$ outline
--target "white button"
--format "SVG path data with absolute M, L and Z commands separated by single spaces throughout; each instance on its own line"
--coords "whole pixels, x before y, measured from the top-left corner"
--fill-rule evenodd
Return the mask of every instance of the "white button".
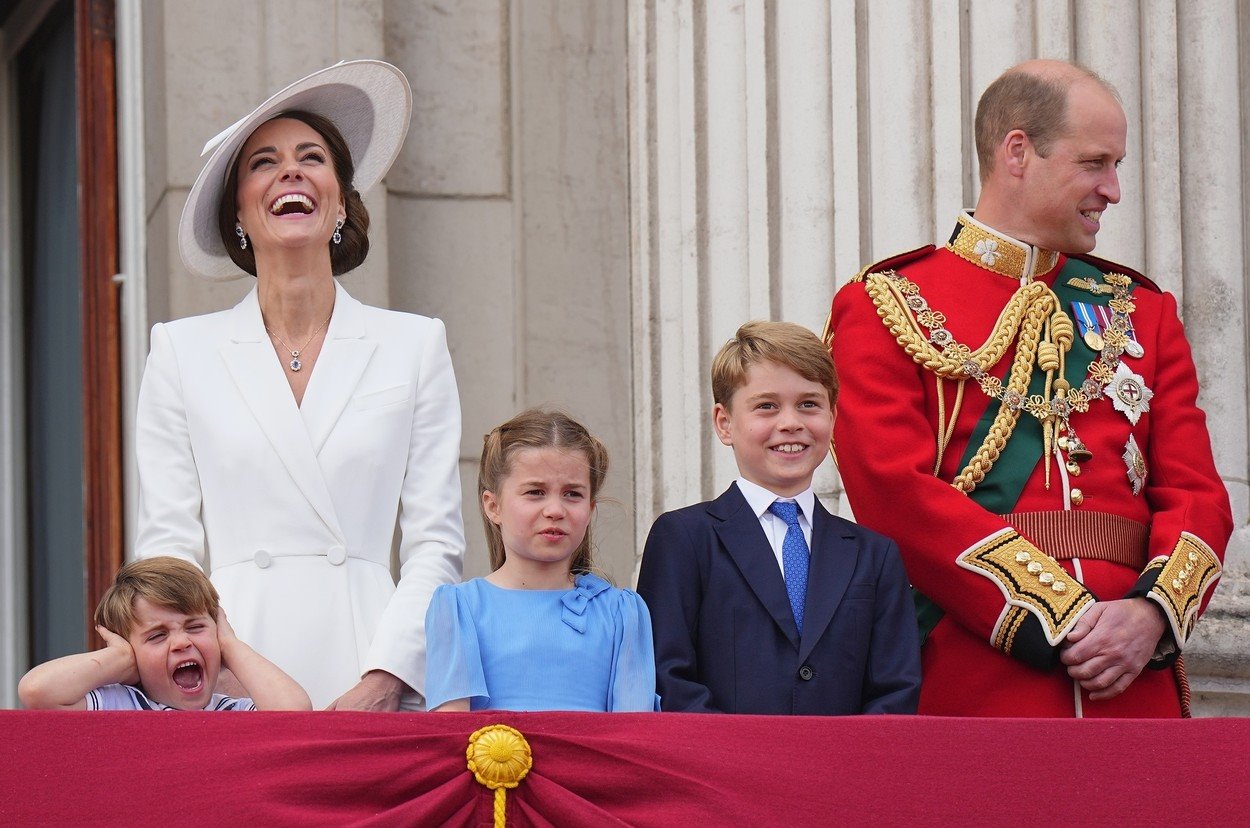
M 272 561 L 270 553 L 262 548 L 254 553 L 254 561 L 257 567 L 261 569 L 265 569 L 269 567 Z
M 332 565 L 339 566 L 343 564 L 347 557 L 346 550 L 340 546 L 334 546 L 329 549 L 327 555 L 329 561 Z

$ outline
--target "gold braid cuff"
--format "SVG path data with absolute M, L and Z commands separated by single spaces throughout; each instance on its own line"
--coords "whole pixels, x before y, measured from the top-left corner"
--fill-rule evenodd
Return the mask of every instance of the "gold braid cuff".
M 1054 560 L 1012 529 L 1005 528 L 989 536 L 958 555 L 955 561 L 959 566 L 988 578 L 998 586 L 1007 604 L 990 638 L 991 645 L 1009 654 L 1016 633 L 1029 612 L 1039 620 L 1047 643 L 1053 647 L 1059 644 L 1095 599 L 1091 593 Z
M 1154 584 L 1145 597 L 1161 605 L 1177 644 L 1183 647 L 1193 630 L 1203 598 L 1222 574 L 1221 563 L 1211 548 L 1198 537 L 1188 532 L 1182 532 L 1179 541 L 1170 556 L 1155 558 L 1146 568 L 1147 573 L 1157 566 L 1160 570 Z

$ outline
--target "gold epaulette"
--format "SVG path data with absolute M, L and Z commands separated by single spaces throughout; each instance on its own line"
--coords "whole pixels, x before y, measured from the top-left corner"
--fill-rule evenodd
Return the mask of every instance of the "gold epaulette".
M 845 284 L 862 283 L 869 273 L 890 269 L 919 259 L 935 250 L 935 245 L 930 244 L 876 261 L 865 266 L 851 279 Z M 831 347 L 833 333 L 831 328 L 832 312 L 832 307 L 822 329 L 821 337 L 827 349 Z
M 862 282 L 869 273 L 893 269 L 919 259 L 935 250 L 935 245 L 930 244 L 876 261 L 865 266 L 849 281 L 853 282 Z

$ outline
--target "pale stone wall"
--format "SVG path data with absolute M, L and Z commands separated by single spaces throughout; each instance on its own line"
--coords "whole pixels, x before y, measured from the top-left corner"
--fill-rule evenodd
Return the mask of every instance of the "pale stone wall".
M 740 322 L 753 317 L 785 318 L 821 330 L 833 291 L 867 261 L 946 238 L 958 208 L 974 203 L 978 184 L 970 124 L 978 95 L 1004 68 L 1033 56 L 1079 59 L 1105 75 L 1122 93 L 1130 127 L 1128 155 L 1121 172 L 1124 201 L 1107 212 L 1097 254 L 1138 267 L 1180 298 L 1199 372 L 1219 469 L 1228 487 L 1238 528 L 1228 551 L 1225 578 L 1187 658 L 1198 710 L 1204 714 L 1250 712 L 1250 555 L 1247 396 L 1246 179 L 1250 10 L 1232 1 L 1191 4 L 1103 0 L 1071 4 L 1034 0 L 865 0 L 858 2 L 735 0 L 629 0 L 632 213 L 634 228 L 635 385 L 638 527 L 640 536 L 658 512 L 713 495 L 733 477 L 732 459 L 710 434 L 706 376 L 710 357 Z M 846 514 L 836 473 L 829 462 L 816 475 L 817 492 Z
M 375 57 L 382 53 L 382 3 L 378 0 L 300 0 L 297 18 L 290 3 L 229 0 L 210 4 L 186 0 L 171 0 L 143 5 L 147 153 L 148 315 L 152 322 L 230 307 L 252 287 L 251 279 L 215 284 L 188 275 L 177 253 L 176 228 L 188 192 L 202 166 L 201 150 L 206 141 L 284 85 L 316 69 L 350 57 Z M 343 282 L 361 301 L 384 304 L 389 300 L 385 256 L 373 256 Z M 373 222 L 372 243 L 384 251 L 388 237 L 385 199 L 375 194 L 366 201 Z
M 469 548 L 466 576 L 488 572 L 475 492 L 483 434 L 524 407 L 543 404 L 565 408 L 605 441 L 614 460 L 596 525 L 599 564 L 621 584 L 632 576 L 634 541 L 631 466 L 633 451 L 631 417 L 625 7 L 618 3 L 562 3 L 557 0 L 472 0 L 454 3 L 396 1 L 385 4 L 385 52 L 414 82 L 414 123 L 401 158 L 386 181 L 392 231 L 389 245 L 392 307 L 440 316 L 446 321 L 462 397 L 464 428 L 461 470 Z

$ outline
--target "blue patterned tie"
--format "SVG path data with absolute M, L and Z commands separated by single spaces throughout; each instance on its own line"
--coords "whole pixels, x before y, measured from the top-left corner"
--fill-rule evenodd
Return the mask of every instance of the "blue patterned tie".
M 798 520 L 799 509 L 797 503 L 779 500 L 775 500 L 768 509 L 787 524 L 787 530 L 783 541 L 782 554 L 785 584 L 798 632 L 802 634 L 809 563 L 809 548 Z

